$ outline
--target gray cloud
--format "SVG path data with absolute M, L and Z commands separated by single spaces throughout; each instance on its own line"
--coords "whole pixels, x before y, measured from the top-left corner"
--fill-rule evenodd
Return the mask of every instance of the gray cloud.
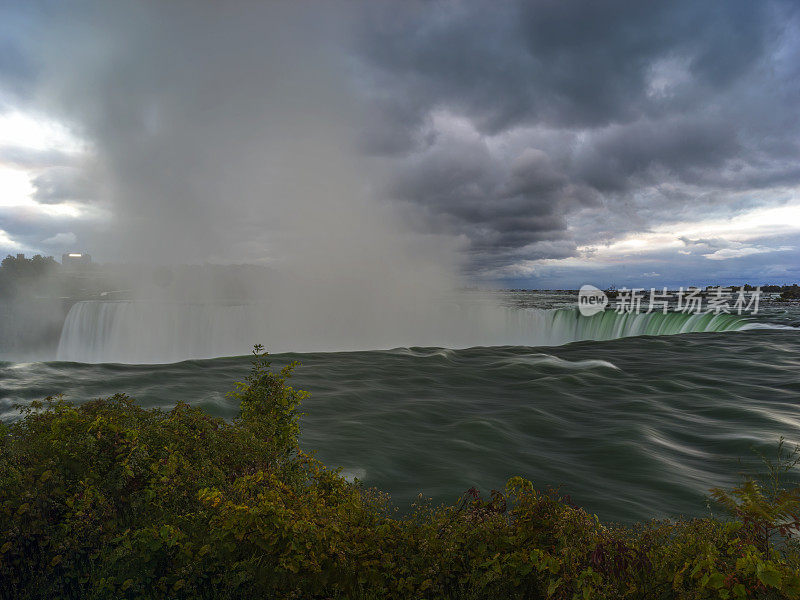
M 483 140 L 476 138 L 470 140 L 458 135 L 449 134 L 441 136 L 423 152 L 411 154 L 398 168 L 392 190 L 394 196 L 405 201 L 423 204 L 427 212 L 428 224 L 438 231 L 453 235 L 465 235 L 471 240 L 472 270 L 485 271 L 489 265 L 500 266 L 514 256 L 529 256 L 537 254 L 531 246 L 565 238 L 565 213 L 568 207 L 588 205 L 592 198 L 570 182 L 543 151 L 528 147 L 512 160 L 504 161 L 493 155 Z
M 8 145 L 6 146 L 0 146 L 0 165 L 30 169 L 39 169 L 57 166 L 62 166 L 74 164 L 75 160 L 73 154 L 56 149 L 49 149 L 41 150 Z
M 379 136 L 403 142 L 367 149 L 394 155 L 401 183 L 393 191 L 404 200 L 419 203 L 454 232 L 465 233 L 472 241 L 473 259 L 479 269 L 540 256 L 541 241 L 571 238 L 574 243 L 600 242 L 673 220 L 729 215 L 755 206 L 784 201 L 786 189 L 800 183 L 796 98 L 799 91 L 800 39 L 795 5 L 787 2 L 575 2 L 509 2 L 497 11 L 480 2 L 410 4 L 401 9 L 390 3 L 372 11 L 359 42 L 365 76 L 379 92 L 372 99 L 385 116 Z M 435 117 L 443 113 L 468 122 L 476 136 L 457 139 L 443 135 Z M 395 120 L 403 125 L 392 131 Z
M 75 245 L 77 241 L 77 236 L 72 232 L 61 232 L 41 241 L 42 244 L 52 247 L 70 247 Z
M 34 180 L 40 203 L 80 197 L 106 203 L 116 218 L 116 230 L 84 231 L 93 245 L 121 255 L 138 251 L 181 260 L 274 258 L 280 247 L 292 254 L 306 251 L 288 232 L 306 231 L 303 220 L 320 220 L 311 230 L 318 237 L 334 236 L 329 219 L 346 230 L 351 203 L 339 199 L 364 187 L 406 209 L 406 220 L 417 232 L 465 241 L 469 273 L 485 276 L 510 272 L 526 261 L 577 256 L 579 246 L 601 243 L 671 221 L 731 215 L 761 205 L 782 202 L 800 181 L 800 126 L 795 111 L 800 87 L 800 31 L 795 3 L 779 0 L 580 1 L 576 0 L 494 3 L 472 0 L 461 2 L 371 2 L 285 8 L 242 3 L 233 11 L 205 2 L 125 6 L 97 3 L 43 11 L 20 7 L 6 26 L 8 51 L 0 62 L 0 88 L 5 98 L 24 98 L 67 122 L 94 145 L 100 163 L 92 174 L 59 158 L 0 152 L 0 160 L 53 167 Z M 671 258 L 678 265 L 714 252 L 686 242 L 690 254 Z M 637 266 L 637 273 L 668 273 L 667 265 Z M 98 193 L 96 173 L 107 175 Z
M 85 201 L 94 199 L 97 193 L 92 183 L 87 177 L 83 170 L 72 167 L 51 167 L 32 179 L 32 184 L 34 188 L 33 198 L 38 202 L 44 204 L 57 204 L 68 200 Z
M 422 109 L 441 102 L 469 115 L 483 132 L 494 133 L 525 122 L 565 127 L 595 127 L 634 120 L 646 115 L 673 113 L 704 103 L 709 92 L 722 92 L 751 70 L 768 50 L 772 11 L 785 8 L 747 1 L 677 2 L 662 1 L 645 3 L 629 0 L 598 3 L 575 0 L 560 2 L 545 0 L 534 2 L 511 2 L 499 7 L 478 1 L 456 3 L 411 3 L 402 8 L 393 3 L 380 4 L 386 10 L 374 10 L 362 38 L 363 53 L 381 83 L 399 92 L 390 97 L 412 98 L 411 102 Z M 683 56 L 690 85 L 670 87 L 671 94 L 650 94 L 653 75 L 664 60 Z
M 36 212 L 27 207 L 0 207 L 0 231 L 6 232 L 16 245 L 10 247 L 0 242 L 0 252 L 3 256 L 17 252 L 39 252 L 45 254 L 57 254 L 62 251 L 78 249 L 87 250 L 86 241 L 92 238 L 96 230 L 105 224 L 94 214 L 86 215 L 79 219 L 69 215 Z M 71 234 L 69 239 L 64 237 L 64 233 Z

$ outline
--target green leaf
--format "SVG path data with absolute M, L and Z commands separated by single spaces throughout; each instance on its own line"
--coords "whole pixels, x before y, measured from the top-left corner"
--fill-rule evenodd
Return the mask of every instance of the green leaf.
M 723 587 L 724 583 L 724 574 L 717 572 L 709 576 L 707 586 L 713 589 L 719 589 Z
M 758 565 L 757 570 L 757 578 L 764 584 L 776 588 L 780 587 L 782 580 L 780 572 L 770 565 L 764 565 L 763 563 Z

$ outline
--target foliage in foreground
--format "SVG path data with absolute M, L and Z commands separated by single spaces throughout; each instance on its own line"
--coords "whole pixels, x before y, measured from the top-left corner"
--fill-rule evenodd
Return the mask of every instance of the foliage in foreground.
M 631 527 L 607 526 L 553 491 L 540 492 L 523 478 L 512 478 L 505 489 L 484 500 L 472 489 L 455 506 L 433 507 L 421 501 L 407 518 L 395 518 L 385 496 L 349 483 L 298 448 L 298 404 L 305 394 L 286 385 L 292 366 L 274 374 L 258 348 L 252 372 L 232 395 L 241 403 L 241 417 L 230 424 L 182 403 L 169 411 L 142 409 L 124 394 L 75 406 L 55 397 L 31 407 L 21 421 L 0 427 L 0 598 L 474 598 L 800 598 L 800 558 L 791 534 L 797 529 L 798 493 L 749 481 L 731 492 L 715 490 L 715 497 L 732 511 L 732 520 L 701 519 L 652 522 Z

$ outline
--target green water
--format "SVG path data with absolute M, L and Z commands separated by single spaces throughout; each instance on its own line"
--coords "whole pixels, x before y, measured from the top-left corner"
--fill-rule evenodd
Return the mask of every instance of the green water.
M 508 477 L 519 474 L 532 479 L 538 486 L 559 485 L 577 503 L 604 518 L 625 521 L 682 514 L 699 515 L 707 513 L 704 497 L 709 487 L 735 483 L 741 457 L 751 463 L 751 445 L 769 452 L 779 436 L 800 444 L 800 336 L 795 329 L 729 330 L 733 318 L 719 320 L 719 331 L 683 334 L 669 317 L 640 333 L 679 333 L 675 335 L 639 336 L 545 347 L 499 346 L 462 349 L 418 348 L 379 351 L 290 354 L 274 355 L 275 366 L 299 359 L 294 385 L 313 393 L 304 405 L 302 445 L 330 465 L 342 466 L 348 475 L 390 492 L 396 504 L 404 509 L 421 492 L 437 501 L 453 501 L 472 485 L 485 491 L 502 486 Z M 59 392 L 76 401 L 122 392 L 131 394 L 143 405 L 168 408 L 180 399 L 230 419 L 237 409 L 224 395 L 249 370 L 247 356 L 151 365 L 91 364 L 68 362 L 0 363 L 0 416 L 11 420 L 17 415 L 12 405 Z M 780 308 L 763 320 L 796 325 L 797 312 Z M 597 327 L 612 337 L 614 324 L 600 318 Z

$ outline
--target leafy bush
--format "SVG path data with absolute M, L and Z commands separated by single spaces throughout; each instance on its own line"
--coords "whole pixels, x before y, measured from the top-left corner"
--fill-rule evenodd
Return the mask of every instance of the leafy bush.
M 762 551 L 766 551 L 775 543 L 782 545 L 791 541 L 800 531 L 800 486 L 787 486 L 786 481 L 800 463 L 800 446 L 789 452 L 785 449 L 785 441 L 782 437 L 778 443 L 776 460 L 759 453 L 761 459 L 766 469 L 764 475 L 753 475 L 745 477 L 741 484 L 730 491 L 717 488 L 711 490 L 713 499 L 744 524 L 744 530 Z
M 800 598 L 800 558 L 790 530 L 781 526 L 797 507 L 797 493 L 779 489 L 776 496 L 760 495 L 751 487 L 713 493 L 733 512 L 733 520 L 700 519 L 643 523 L 633 527 L 605 525 L 554 490 L 540 491 L 523 478 L 514 478 L 486 499 L 471 489 L 453 506 L 433 507 L 421 497 L 411 515 L 398 519 L 385 495 L 350 483 L 298 448 L 299 403 L 306 394 L 286 385 L 293 366 L 274 374 L 257 346 L 252 372 L 231 395 L 241 404 L 241 416 L 230 424 L 181 402 L 169 411 L 142 409 L 124 394 L 75 406 L 57 397 L 32 405 L 18 422 L 0 426 L 0 595 L 5 598 L 603 598 Z M 757 535 L 765 520 L 787 535 L 779 541 Z

